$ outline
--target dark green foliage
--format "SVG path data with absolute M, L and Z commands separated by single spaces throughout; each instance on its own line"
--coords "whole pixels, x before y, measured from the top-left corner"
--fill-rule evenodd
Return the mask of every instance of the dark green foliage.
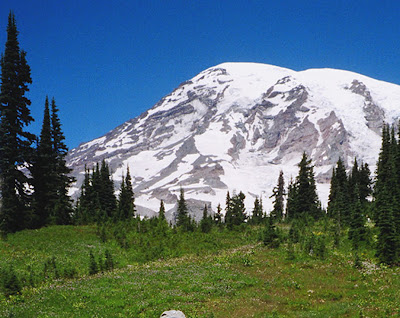
M 108 219 L 113 218 L 116 214 L 116 199 L 114 193 L 114 188 L 112 179 L 110 176 L 109 167 L 107 163 L 103 160 L 101 167 L 97 163 L 91 174 L 87 168 L 85 174 L 85 178 L 81 186 L 81 193 L 78 200 L 75 218 L 75 222 L 79 224 L 88 224 L 96 222 L 102 222 Z M 129 193 L 126 191 L 126 182 L 122 181 L 125 187 L 124 194 Z M 124 204 L 129 200 L 123 200 Z M 127 216 L 127 214 L 118 214 L 120 215 Z M 124 208 L 123 212 L 127 212 Z M 124 196 L 125 199 L 128 196 Z
M 254 207 L 252 213 L 251 219 L 249 221 L 250 224 L 261 224 L 263 221 L 264 214 L 263 212 L 262 201 L 257 198 L 259 197 L 257 197 L 254 202 Z
M 165 209 L 163 200 L 161 200 L 160 205 L 158 217 L 160 221 L 166 221 L 165 213 Z
M 211 215 L 208 215 L 207 205 L 205 205 L 203 212 L 203 216 L 201 221 L 200 224 L 200 228 L 203 233 L 208 233 L 211 231 L 213 224 L 213 220 Z
M 286 194 L 285 189 L 285 184 L 283 175 L 283 171 L 281 169 L 278 179 L 278 183 L 276 187 L 274 187 L 272 196 L 269 198 L 274 198 L 273 207 L 273 211 L 272 209 L 271 214 L 275 219 L 279 221 L 283 219 L 284 211 L 284 198 Z
M 51 132 L 53 147 L 53 151 L 55 159 L 54 176 L 54 190 L 56 193 L 56 198 L 51 217 L 53 223 L 60 225 L 66 225 L 71 223 L 72 212 L 73 212 L 71 200 L 68 194 L 68 190 L 71 184 L 75 181 L 74 178 L 69 176 L 69 174 L 72 170 L 66 166 L 66 156 L 68 152 L 68 148 L 64 142 L 65 138 L 61 128 L 61 123 L 58 114 L 59 110 L 55 102 L 54 97 L 51 102 Z
M 349 239 L 352 241 L 353 249 L 356 250 L 359 248 L 360 244 L 366 243 L 367 239 L 367 231 L 365 226 L 366 220 L 361 203 L 359 196 L 358 185 L 356 185 L 355 194 L 356 200 L 353 204 L 352 211 L 352 217 L 350 223 L 349 235 Z
M 94 275 L 99 272 L 99 267 L 97 262 L 92 252 L 93 251 L 90 251 L 89 256 L 89 275 Z
M 379 230 L 378 235 L 377 246 L 377 250 L 376 254 L 380 262 L 390 265 L 392 265 L 398 262 L 398 256 L 397 252 L 398 248 L 398 241 L 397 234 L 395 226 L 395 221 L 393 215 L 393 206 L 392 201 L 390 197 L 390 191 L 386 191 L 384 187 L 379 192 L 376 198 L 375 204 L 379 207 L 379 216 L 378 220 L 376 224 Z
M 31 171 L 33 177 L 34 195 L 34 213 L 32 223 L 32 228 L 39 228 L 49 223 L 50 221 L 50 216 L 53 212 L 56 199 L 55 182 L 56 175 L 55 166 L 55 155 L 53 150 L 50 115 L 48 96 L 46 97 L 43 121 L 41 132 L 36 151 L 34 162 Z
M 330 191 L 328 205 L 328 214 L 331 218 L 335 219 L 337 223 L 339 228 L 349 224 L 351 217 L 351 211 L 349 203 L 350 202 L 349 189 L 349 183 L 345 167 L 341 157 L 337 162 L 336 168 L 334 168 L 332 174 Z
M 300 240 L 300 234 L 301 228 L 300 223 L 298 220 L 294 220 L 291 224 L 291 226 L 289 230 L 289 241 L 293 243 L 298 243 Z
M 119 217 L 121 220 L 125 220 L 134 217 L 135 213 L 134 195 L 132 187 L 130 172 L 128 167 L 126 177 L 122 179 L 119 197 L 118 204 L 118 211 Z
M 271 248 L 275 248 L 279 247 L 280 243 L 280 239 L 274 224 L 274 218 L 270 216 L 267 219 L 267 224 L 266 222 L 265 228 L 262 234 L 262 240 L 265 246 L 267 246 Z
M 22 285 L 13 268 L 11 265 L 8 269 L 4 269 L 4 270 L 0 272 L 0 276 L 1 288 L 5 296 L 8 297 L 15 295 L 20 294 L 22 290 Z
M 114 261 L 111 252 L 108 250 L 106 250 L 105 253 L 105 270 L 110 271 L 112 271 L 114 268 Z
M 313 167 L 310 160 L 304 152 L 302 158 L 299 164 L 299 173 L 296 179 L 295 183 L 289 183 L 288 194 L 287 213 L 289 218 L 312 217 L 313 219 L 317 219 L 321 217 L 322 213 L 316 190 L 315 180 L 314 176 Z
M 247 217 L 246 215 L 244 202 L 245 196 L 243 192 L 238 193 L 240 194 L 234 195 L 231 199 L 228 191 L 227 198 L 227 205 L 225 217 L 225 223 L 229 229 L 231 229 L 235 226 L 238 226 L 244 223 Z
M 60 277 L 60 272 L 57 266 L 56 261 L 56 259 L 53 255 L 52 257 L 47 259 L 44 264 L 43 272 L 43 276 L 46 278 L 54 278 L 56 279 Z
M 184 196 L 184 191 L 182 187 L 180 190 L 180 196 L 178 200 L 178 205 L 176 213 L 176 223 L 177 227 L 179 227 L 184 231 L 189 231 L 193 230 L 192 223 L 189 216 L 188 212 L 188 208 Z
M 222 213 L 222 209 L 220 204 L 219 203 L 217 207 L 217 211 L 214 215 L 214 221 L 217 226 L 221 228 L 221 227 L 223 223 L 222 217 L 223 219 Z
M 33 120 L 30 113 L 29 107 L 32 102 L 24 95 L 29 91 L 28 85 L 32 83 L 29 67 L 26 60 L 26 52 L 20 50 L 19 43 L 17 37 L 18 33 L 14 14 L 11 12 L 8 17 L 7 36 L 4 53 L 0 59 L 1 72 L 0 103 L 0 178 L 2 197 L 2 206 L 0 212 L 0 230 L 4 233 L 14 232 L 25 228 L 29 225 L 30 213 L 29 209 L 30 205 L 30 198 L 27 192 L 26 184 L 30 181 L 23 171 L 18 168 L 24 165 L 28 165 L 32 162 L 33 150 L 32 145 L 36 138 L 33 134 L 29 133 L 25 129 Z
M 400 194 L 399 181 L 397 178 L 400 167 L 398 166 L 399 146 L 395 137 L 394 129 L 385 124 L 382 131 L 382 144 L 377 165 L 376 177 L 376 181 L 374 189 L 374 217 L 378 231 L 377 256 L 381 262 L 390 265 L 395 264 L 399 262 L 400 248 L 400 208 L 399 204 Z
M 67 175 L 72 171 L 66 165 L 65 157 L 67 153 L 67 148 L 63 142 L 64 138 L 61 128 L 60 121 L 57 114 L 58 110 L 53 97 L 52 102 L 52 109 L 50 117 L 49 101 L 46 96 L 44 115 L 42 128 L 31 171 L 33 177 L 34 195 L 34 212 L 32 220 L 32 227 L 37 228 L 41 227 L 50 223 L 61 224 L 71 224 L 72 206 L 71 201 L 68 195 L 68 189 L 73 179 Z

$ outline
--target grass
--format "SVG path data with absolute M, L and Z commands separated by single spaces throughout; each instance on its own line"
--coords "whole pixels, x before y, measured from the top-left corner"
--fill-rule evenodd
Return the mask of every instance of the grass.
M 112 238 L 104 243 L 99 240 L 94 227 L 51 227 L 35 231 L 26 231 L 9 236 L 8 241 L 0 241 L 0 265 L 11 261 L 20 275 L 24 272 L 24 258 L 34 257 L 37 269 L 41 267 L 39 259 L 54 256 L 82 267 L 77 278 L 72 279 L 62 278 L 49 280 L 39 283 L 34 287 L 25 287 L 20 295 L 0 299 L 0 317 L 159 317 L 163 311 L 171 309 L 181 310 L 189 317 L 387 317 L 398 317 L 400 305 L 400 269 L 374 265 L 374 260 L 367 254 L 362 255 L 362 268 L 354 268 L 354 259 L 345 243 L 340 250 L 333 250 L 329 244 L 326 259 L 320 259 L 304 254 L 299 244 L 294 245 L 294 259 L 288 260 L 288 247 L 284 243 L 277 249 L 270 249 L 256 242 L 246 229 L 241 232 L 215 231 L 207 235 L 199 233 L 194 235 L 168 234 L 180 239 L 184 237 L 187 241 L 177 245 L 177 256 L 143 262 L 130 262 L 137 257 L 136 247 L 122 248 Z M 110 249 L 119 263 L 117 270 L 87 276 L 88 259 L 87 248 L 99 250 Z M 218 239 L 217 245 L 210 242 Z M 190 245 L 196 245 L 191 252 Z

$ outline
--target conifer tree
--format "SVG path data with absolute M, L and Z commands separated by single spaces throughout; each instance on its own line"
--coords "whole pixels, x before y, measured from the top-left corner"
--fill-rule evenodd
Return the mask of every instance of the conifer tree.
M 349 183 L 345 167 L 343 162 L 340 157 L 336 164 L 336 168 L 333 169 L 328 205 L 328 215 L 333 218 L 334 218 L 340 231 L 340 228 L 345 224 L 349 224 L 351 217 L 350 201 L 349 190 Z
M 262 238 L 264 245 L 269 246 L 267 247 L 275 248 L 279 247 L 280 243 L 279 237 L 278 235 L 275 227 L 273 218 L 270 215 L 267 219 L 267 224 L 266 222 L 265 228 L 263 232 Z
M 98 187 L 100 203 L 101 207 L 104 211 L 107 217 L 113 217 L 116 210 L 117 204 L 116 198 L 114 192 L 114 183 L 111 176 L 110 172 L 109 167 L 105 160 L 103 160 L 101 166 L 99 176 L 99 187 Z M 127 197 L 131 199 L 133 203 L 133 193 L 131 181 L 131 177 L 129 171 L 129 167 L 127 170 L 127 175 L 125 179 L 126 189 L 128 193 Z
M 28 224 L 29 214 L 29 203 L 30 199 L 26 189 L 28 178 L 20 168 L 23 165 L 29 165 L 32 160 L 33 150 L 32 145 L 36 138 L 34 135 L 25 130 L 26 126 L 30 124 L 33 120 L 29 108 L 31 102 L 25 95 L 29 90 L 28 85 L 32 83 L 29 67 L 26 60 L 26 52 L 20 49 L 18 39 L 18 33 L 14 14 L 11 11 L 8 18 L 7 37 L 4 53 L 0 59 L 1 75 L 0 98 L 0 178 L 2 202 L 0 213 L 0 230 L 4 233 L 14 232 L 26 228 Z
M 263 215 L 262 204 L 258 198 L 257 196 L 254 202 L 254 207 L 252 212 L 252 216 L 250 220 L 250 223 L 255 224 L 261 224 L 263 220 Z
M 284 209 L 284 198 L 286 194 L 285 189 L 285 184 L 283 175 L 283 171 L 281 170 L 279 175 L 277 187 L 274 187 L 272 196 L 270 198 L 274 197 L 273 208 L 273 209 L 271 213 L 272 217 L 277 220 L 281 220 L 283 219 Z
M 180 190 L 180 196 L 178 200 L 178 204 L 176 218 L 177 216 L 176 225 L 181 228 L 185 231 L 189 231 L 191 226 L 191 222 L 188 213 L 188 209 L 185 198 L 184 197 L 184 191 L 182 187 Z
M 244 202 L 245 196 L 243 192 L 239 192 L 241 193 L 235 195 L 234 194 L 232 198 L 229 197 L 229 191 L 227 197 L 227 202 L 229 198 L 229 202 L 227 204 L 228 208 L 225 217 L 225 222 L 228 228 L 231 229 L 235 226 L 244 223 L 247 217 L 246 215 Z
M 374 190 L 374 218 L 378 231 L 377 256 L 381 262 L 391 265 L 399 262 L 400 248 L 400 223 L 399 219 L 400 215 L 400 205 L 399 181 L 397 178 L 397 172 L 399 169 L 396 164 L 398 161 L 398 143 L 395 138 L 394 129 L 390 129 L 390 125 L 384 124 L 382 131 L 382 144 L 378 160 L 376 174 L 376 180 Z
M 214 215 L 214 221 L 216 225 L 220 227 L 222 224 L 222 209 L 220 204 L 218 204 L 217 209 L 217 211 Z
M 379 217 L 377 221 L 378 233 L 377 250 L 376 254 L 380 262 L 390 265 L 392 265 L 398 262 L 398 241 L 393 214 L 393 207 L 391 203 L 390 192 L 391 191 L 387 191 L 385 187 L 384 187 L 379 190 L 376 199 L 376 205 L 379 206 Z
M 367 163 L 362 163 L 359 172 L 358 178 L 359 192 L 361 203 L 364 207 L 367 202 L 367 198 L 371 195 L 372 191 L 371 184 L 372 184 L 371 177 L 371 173 L 369 167 Z
M 31 172 L 33 177 L 34 195 L 34 213 L 32 223 L 33 228 L 39 228 L 49 223 L 50 221 L 50 217 L 54 209 L 57 194 L 55 191 L 55 185 L 56 174 L 55 167 L 55 157 L 53 149 L 51 131 L 50 113 L 48 97 L 46 96 L 43 123 L 33 165 L 32 164 Z
M 163 236 L 165 235 L 169 227 L 168 223 L 166 219 L 165 212 L 165 208 L 163 200 L 161 200 L 160 205 L 157 223 L 157 233 Z
M 133 217 L 135 213 L 134 195 L 132 187 L 130 172 L 128 166 L 127 170 L 127 174 L 125 178 L 123 176 L 122 180 L 119 197 L 118 207 L 120 219 L 125 219 L 125 220 Z
M 294 219 L 296 215 L 296 205 L 297 191 L 296 186 L 292 178 L 288 185 L 287 195 L 288 194 L 287 198 L 286 211 L 286 218 L 290 219 Z
M 208 211 L 207 206 L 206 204 L 204 207 L 202 219 L 200 223 L 200 227 L 202 232 L 204 233 L 208 233 L 211 231 L 213 223 L 211 215 L 208 215 Z
M 299 173 L 294 184 L 290 184 L 290 193 L 288 193 L 288 207 L 289 205 L 288 213 L 290 218 L 295 218 L 309 216 L 315 219 L 319 218 L 322 215 L 316 190 L 315 179 L 312 165 L 305 152 L 304 152 L 301 160 L 299 164 Z
M 366 229 L 365 225 L 366 221 L 365 215 L 364 215 L 359 195 L 358 185 L 356 184 L 354 192 L 356 200 L 353 204 L 352 210 L 352 217 L 350 222 L 349 237 L 352 242 L 353 248 L 355 250 L 357 250 L 362 242 L 366 242 Z
M 58 114 L 59 110 L 53 97 L 51 104 L 51 129 L 52 143 L 55 162 L 55 181 L 54 189 L 56 193 L 56 200 L 53 208 L 52 215 L 53 222 L 57 224 L 71 224 L 71 216 L 73 211 L 72 206 L 71 199 L 68 194 L 68 190 L 72 183 L 75 181 L 73 177 L 69 176 L 71 169 L 66 166 L 66 157 L 68 152 L 68 148 L 64 142 L 65 138 L 61 128 L 61 123 Z
M 165 209 L 163 200 L 161 200 L 160 205 L 158 219 L 161 221 L 166 221 L 165 213 Z

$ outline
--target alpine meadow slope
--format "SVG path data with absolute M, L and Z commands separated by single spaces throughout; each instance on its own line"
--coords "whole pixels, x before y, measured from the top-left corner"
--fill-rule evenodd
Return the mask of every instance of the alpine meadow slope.
M 265 210 L 270 211 L 272 188 L 276 186 L 280 170 L 283 170 L 286 184 L 298 174 L 298 164 L 304 150 L 314 163 L 318 192 L 323 206 L 326 206 L 332 167 L 341 156 L 346 165 L 351 166 L 355 158 L 369 164 L 371 171 L 375 169 L 381 142 L 381 129 L 384 122 L 395 123 L 400 117 L 400 86 L 376 80 L 353 72 L 331 69 L 312 69 L 298 72 L 275 66 L 252 63 L 224 63 L 208 69 L 185 82 L 143 114 L 126 122 L 98 139 L 82 144 L 68 153 L 67 162 L 77 180 L 70 193 L 76 197 L 84 177 L 85 165 L 89 168 L 104 159 L 108 162 L 117 189 L 128 166 L 131 174 L 137 209 L 140 214 L 150 216 L 158 211 L 161 199 L 165 203 L 167 218 L 171 219 L 181 187 L 185 192 L 185 196 L 197 219 L 201 218 L 201 212 L 206 202 L 213 211 L 219 203 L 224 206 L 227 191 L 245 193 L 247 210 L 251 211 L 255 197 L 262 198 Z

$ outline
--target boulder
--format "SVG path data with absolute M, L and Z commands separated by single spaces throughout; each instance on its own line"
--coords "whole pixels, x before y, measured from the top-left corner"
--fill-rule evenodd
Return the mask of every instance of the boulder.
M 186 318 L 186 317 L 183 313 L 183 312 L 175 310 L 168 310 L 170 311 L 166 311 L 161 314 L 160 318 Z

